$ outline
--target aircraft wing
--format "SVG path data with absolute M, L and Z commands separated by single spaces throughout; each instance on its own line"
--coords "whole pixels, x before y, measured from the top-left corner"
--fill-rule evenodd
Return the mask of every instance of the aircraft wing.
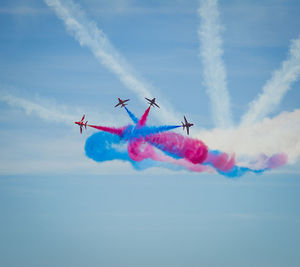
M 119 104 L 115 105 L 116 108 L 118 106 L 122 103 L 117 103 Z
M 151 100 L 147 98 L 144 99 L 149 100 L 147 101 L 151 102 Z
M 123 100 L 123 104 L 124 103 L 130 100 L 131 99 L 125 99 L 127 100 Z
M 155 103 L 154 101 L 154 105 L 158 107 L 159 109 L 160 107 Z
M 81 120 L 82 122 L 84 120 L 85 116 L 85 114 L 84 114 Z
M 185 123 L 187 126 L 188 122 L 185 116 L 184 117 Z

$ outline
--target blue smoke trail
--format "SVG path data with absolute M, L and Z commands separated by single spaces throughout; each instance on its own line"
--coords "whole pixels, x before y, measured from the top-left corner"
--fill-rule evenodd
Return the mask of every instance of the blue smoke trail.
M 212 162 L 204 162 L 203 165 L 208 165 L 214 167 L 216 171 L 220 174 L 229 178 L 236 178 L 240 177 L 249 172 L 257 174 L 261 174 L 266 171 L 270 169 L 269 168 L 259 169 L 258 170 L 247 168 L 249 167 L 240 167 L 235 165 L 232 169 L 225 171 L 220 170 L 214 166 Z M 217 150 L 209 150 L 209 154 L 210 153 L 217 156 L 222 154 L 223 153 Z
M 85 149 L 86 156 L 92 159 L 97 162 L 102 162 L 114 160 L 120 160 L 126 162 L 130 162 L 136 170 L 142 170 L 153 167 L 161 167 L 173 170 L 180 170 L 185 168 L 178 166 L 174 166 L 173 164 L 165 162 L 160 162 L 154 161 L 150 159 L 146 159 L 138 162 L 131 159 L 128 154 L 126 144 L 119 136 L 115 135 L 105 132 L 99 132 L 92 135 L 86 140 Z
M 126 140 L 136 139 L 159 133 L 162 132 L 168 131 L 177 128 L 182 126 L 172 126 L 174 125 L 168 126 L 157 126 L 159 127 L 153 126 L 145 126 L 141 128 L 138 128 L 132 125 L 129 125 L 123 132 L 122 138 L 123 138 Z
M 128 154 L 126 143 L 119 136 L 115 135 L 105 132 L 98 132 L 89 137 L 86 141 L 85 148 L 85 152 L 87 156 L 97 162 L 102 162 L 114 160 L 120 160 L 126 162 L 130 162 L 134 169 L 139 170 L 144 170 L 153 167 L 161 167 L 166 168 L 172 170 L 179 170 L 186 169 L 182 166 L 176 165 L 166 162 L 154 161 L 150 159 L 146 159 L 142 161 L 135 161 L 130 158 Z M 234 166 L 235 167 L 231 170 L 225 172 L 215 169 L 218 173 L 229 178 L 236 178 L 241 176 L 248 172 L 251 172 L 256 174 L 260 174 L 269 169 L 268 168 L 261 170 L 253 170 L 246 167 L 242 167 Z M 212 163 L 203 163 L 203 165 L 209 165 L 213 167 Z M 211 151 L 209 152 L 219 154 L 219 151 Z
M 98 132 L 89 137 L 86 141 L 85 148 L 85 152 L 88 157 L 98 162 L 102 162 L 116 159 L 126 161 L 130 161 L 130 159 L 126 149 L 122 149 L 122 144 L 124 143 L 120 137 L 106 132 Z
M 125 106 L 125 108 L 129 116 L 135 124 L 140 120 Z
M 225 172 L 221 171 L 217 169 L 216 170 L 218 173 L 229 178 L 236 178 L 240 177 L 249 172 L 257 174 L 261 174 L 267 170 L 269 169 L 265 168 L 267 169 L 255 170 L 253 170 L 249 168 L 245 167 L 241 167 L 235 166 L 234 167 L 232 170 Z

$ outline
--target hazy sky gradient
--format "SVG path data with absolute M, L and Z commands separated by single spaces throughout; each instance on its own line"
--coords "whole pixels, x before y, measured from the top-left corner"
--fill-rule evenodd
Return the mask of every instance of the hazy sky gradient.
M 79 118 L 85 113 L 90 123 L 120 126 L 131 122 L 124 110 L 114 108 L 117 97 L 130 98 L 130 108 L 138 116 L 147 108 L 132 91 L 128 90 L 113 73 L 100 64 L 88 48 L 81 46 L 66 30 L 63 23 L 43 1 L 2 0 L 0 10 L 0 111 L 0 211 L 0 266 L 150 266 L 297 266 L 300 262 L 300 227 L 299 160 L 276 171 L 257 176 L 250 175 L 234 180 L 211 174 L 199 174 L 155 168 L 140 172 L 136 171 L 127 163 L 116 161 L 97 164 L 84 156 L 84 142 L 95 130 L 89 129 L 81 135 L 78 128 L 68 119 Z M 76 2 L 106 35 L 117 50 L 136 71 L 137 77 L 151 86 L 151 95 L 158 95 L 179 113 L 178 123 L 184 114 L 199 129 L 212 129 L 214 125 L 209 99 L 205 88 L 202 63 L 199 57 L 199 42 L 197 34 L 199 26 L 198 1 L 81 0 Z M 223 28 L 223 56 L 234 124 L 238 124 L 241 118 L 248 110 L 250 102 L 257 98 L 263 87 L 287 57 L 291 40 L 298 38 L 300 31 L 300 1 L 293 0 L 235 1 L 219 1 L 220 20 Z M 273 118 L 285 111 L 291 112 L 300 107 L 300 84 L 297 80 L 277 107 L 269 116 Z M 159 109 L 152 109 L 148 124 L 158 124 Z M 36 113 L 42 112 L 44 119 Z

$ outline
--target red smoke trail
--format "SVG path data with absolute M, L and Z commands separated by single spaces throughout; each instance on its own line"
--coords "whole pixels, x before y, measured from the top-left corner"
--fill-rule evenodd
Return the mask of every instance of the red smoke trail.
M 119 128 L 111 127 L 99 126 L 91 125 L 87 125 L 87 126 L 103 131 L 113 134 L 117 135 L 122 136 L 123 132 L 126 127 Z
M 172 155 L 177 156 L 180 158 L 184 158 L 189 161 L 195 164 L 202 163 L 206 158 L 208 153 L 208 149 L 206 145 L 201 141 L 196 139 L 185 137 L 181 135 L 176 133 L 171 132 L 169 133 L 163 133 L 146 136 L 145 140 L 156 147 Z
M 283 153 L 279 153 L 274 155 L 270 158 L 269 157 L 268 164 L 268 168 L 270 168 L 271 169 L 280 167 L 286 164 L 288 159 L 287 155 Z
M 233 155 L 231 156 L 225 153 L 219 153 L 215 154 L 215 153 L 208 152 L 207 157 L 204 162 L 204 163 L 208 163 L 212 164 L 215 168 L 221 171 L 226 172 L 234 168 L 235 164 L 235 156 Z
M 137 127 L 140 127 L 145 126 L 147 119 L 147 118 L 149 114 L 150 108 L 152 106 L 149 106 L 140 119 L 137 124 Z
M 155 152 L 153 147 L 146 143 L 144 139 L 142 138 L 138 139 L 134 139 L 134 141 L 130 141 L 128 145 L 128 153 L 131 159 L 135 161 L 141 161 L 148 158 L 154 159 L 154 156 Z
M 142 138 L 140 139 L 136 139 L 128 144 L 128 152 L 131 159 L 135 161 L 141 161 L 149 158 L 153 160 L 171 163 L 174 164 L 184 167 L 192 171 L 198 172 L 202 172 L 204 171 L 212 173 L 216 171 L 211 167 L 211 166 L 199 164 L 195 164 L 187 160 L 182 158 L 178 159 L 176 159 L 172 157 L 156 151 L 153 146 L 148 143 L 143 139 Z

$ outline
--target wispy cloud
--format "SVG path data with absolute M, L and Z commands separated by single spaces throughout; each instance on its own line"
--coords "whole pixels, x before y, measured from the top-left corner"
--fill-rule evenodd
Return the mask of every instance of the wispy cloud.
M 120 161 L 117 164 L 123 168 L 115 168 L 115 162 L 106 162 L 100 165 L 86 158 L 82 149 L 83 143 L 79 141 L 83 139 L 78 132 L 65 136 L 46 136 L 42 135 L 37 132 L 22 132 L 22 135 L 18 132 L 7 131 L 4 129 L 0 131 L 1 140 L 0 165 L 0 175 L 36 174 L 55 174 L 72 173 L 89 175 L 110 174 L 120 174 L 120 170 L 129 174 L 136 172 L 131 167 L 129 163 Z
M 200 54 L 203 64 L 205 85 L 210 99 L 214 122 L 217 127 L 227 127 L 232 124 L 232 120 L 230 108 L 230 99 L 226 83 L 226 72 L 224 63 L 222 59 L 223 52 L 222 45 L 222 41 L 220 33 L 222 28 L 220 24 L 218 5 L 217 0 L 201 0 L 198 12 L 201 22 L 198 30 L 198 34 L 201 45 Z
M 242 117 L 242 124 L 251 124 L 259 121 L 276 109 L 280 103 L 287 91 L 291 89 L 291 85 L 299 78 L 300 72 L 300 36 L 297 40 L 292 40 L 289 52 L 289 56 L 286 60 L 282 62 L 281 68 L 275 71 L 272 76 L 270 80 L 266 83 L 262 90 L 262 94 L 259 95 L 258 98 L 251 103 L 248 112 Z
M 63 20 L 68 31 L 79 41 L 80 45 L 88 47 L 99 61 L 103 65 L 115 74 L 124 85 L 138 95 L 138 96 L 143 102 L 145 97 L 153 97 L 151 92 L 153 88 L 140 78 L 137 78 L 138 76 L 134 70 L 112 45 L 106 35 L 97 26 L 95 22 L 88 19 L 80 7 L 69 0 L 44 0 L 51 9 L 52 7 L 58 17 Z M 159 120 L 164 121 L 175 122 L 176 118 L 173 114 L 172 109 L 168 103 L 164 102 L 160 113 L 157 116 Z

